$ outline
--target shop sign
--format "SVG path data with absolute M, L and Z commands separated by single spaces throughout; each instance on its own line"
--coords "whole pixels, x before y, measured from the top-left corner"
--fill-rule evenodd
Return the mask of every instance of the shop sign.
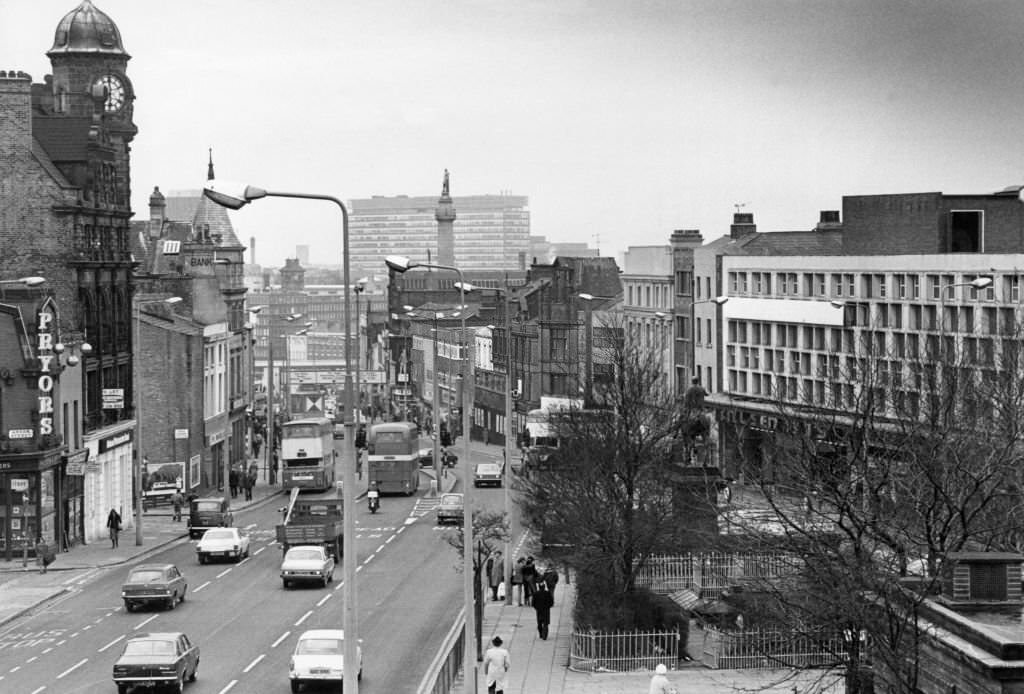
M 64 459 L 66 463 L 70 464 L 85 463 L 88 459 L 89 453 L 89 449 L 81 449 L 73 453 L 64 454 Z
M 755 428 L 771 431 L 778 429 L 779 425 L 778 417 L 769 415 L 740 410 L 722 410 L 721 415 L 722 421 L 749 425 Z
M 100 440 L 99 445 L 100 452 L 107 451 L 130 442 L 132 441 L 132 432 L 128 430 L 121 433 Z
M 25 478 L 12 478 L 10 481 L 12 491 L 21 492 L 27 491 L 29 488 L 29 480 Z
M 33 429 L 12 429 L 8 431 L 8 438 L 12 440 L 19 439 L 30 439 L 34 437 Z
M 55 315 L 48 311 L 42 311 L 37 314 L 37 351 L 41 372 L 37 380 L 37 389 L 41 392 L 38 397 L 39 427 L 39 435 L 49 435 L 53 433 L 53 395 L 54 379 L 50 372 L 51 364 L 55 356 L 53 352 L 54 343 L 51 325 Z
M 102 389 L 102 409 L 123 409 L 124 405 L 124 389 L 120 388 L 111 388 L 109 389 Z
M 226 436 L 225 432 L 222 430 L 209 434 L 208 439 L 209 442 L 208 445 L 212 446 L 222 442 L 225 440 Z
M 189 430 L 186 428 L 178 428 L 174 430 L 174 439 L 178 440 L 189 439 Z
M 70 462 L 66 464 L 65 473 L 69 476 L 84 476 L 86 469 L 86 462 Z

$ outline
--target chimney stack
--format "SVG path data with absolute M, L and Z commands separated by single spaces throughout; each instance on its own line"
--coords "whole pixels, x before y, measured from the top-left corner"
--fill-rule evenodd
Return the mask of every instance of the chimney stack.
M 256 257 L 255 253 L 256 249 L 256 240 L 254 236 L 250 236 L 250 253 L 251 261 L 250 259 L 251 264 L 256 265 Z
M 738 239 L 749 234 L 756 232 L 756 226 L 752 213 L 745 213 L 735 212 L 733 222 L 730 228 L 730 237 L 733 239 Z
M 20 150 L 17 156 L 31 156 L 32 144 L 32 117 L 31 76 L 21 71 L 0 71 L 0 132 L 8 133 L 9 137 L 0 142 L 0 159 L 4 159 L 11 149 Z
M 162 235 L 163 224 L 166 218 L 166 206 L 165 197 L 159 190 L 158 186 L 154 186 L 153 192 L 149 198 L 150 219 L 149 220 L 149 237 L 156 239 Z

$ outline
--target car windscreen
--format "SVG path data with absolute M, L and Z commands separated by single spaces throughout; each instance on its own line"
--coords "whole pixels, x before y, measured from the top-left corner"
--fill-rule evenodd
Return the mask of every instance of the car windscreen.
M 141 583 L 158 582 L 164 580 L 164 573 L 159 570 L 137 570 L 139 571 L 134 571 L 129 575 L 128 582 L 131 583 Z
M 318 560 L 322 559 L 322 555 L 317 550 L 290 550 L 286 556 L 286 560 L 298 560 L 302 561 L 309 560 Z
M 221 503 L 217 501 L 197 501 L 195 504 L 195 510 L 203 512 L 219 512 L 221 509 Z
M 458 505 L 462 503 L 462 499 L 461 495 L 447 494 L 442 497 L 440 503 L 443 505 Z
M 163 656 L 175 654 L 175 645 L 173 641 L 161 640 L 139 640 L 135 641 L 130 641 L 125 645 L 124 655 L 140 656 L 151 655 L 158 655 Z
M 234 533 L 229 530 L 209 530 L 203 535 L 203 539 L 217 540 L 234 539 Z
M 308 638 L 299 640 L 296 648 L 295 655 L 342 654 L 343 650 L 343 641 L 339 639 L 327 638 Z

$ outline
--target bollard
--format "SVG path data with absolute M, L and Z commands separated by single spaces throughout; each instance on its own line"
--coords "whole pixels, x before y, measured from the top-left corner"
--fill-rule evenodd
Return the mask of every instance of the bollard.
M 438 495 L 438 484 L 436 479 L 431 479 L 429 489 L 427 493 L 426 498 L 436 498 Z
M 28 559 L 28 546 L 27 537 L 23 535 L 22 538 L 22 545 L 23 549 L 22 554 L 22 566 L 27 569 Z

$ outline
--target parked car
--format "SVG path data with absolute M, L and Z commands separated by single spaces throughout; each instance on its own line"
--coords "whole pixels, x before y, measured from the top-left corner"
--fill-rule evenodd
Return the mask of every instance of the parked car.
M 148 690 L 167 686 L 176 692 L 182 692 L 186 681 L 195 682 L 200 655 L 199 648 L 183 633 L 177 632 L 140 634 L 126 641 L 121 655 L 113 666 L 113 679 L 120 694 L 127 694 L 131 688 L 144 688 Z
M 340 687 L 344 676 L 344 631 L 336 629 L 318 629 L 304 632 L 299 638 L 289 664 L 289 675 L 292 693 L 299 692 L 303 684 L 337 683 Z M 357 659 L 358 665 L 357 680 L 361 680 L 362 672 L 362 656 L 361 647 L 357 644 Z
M 284 588 L 289 588 L 293 582 L 321 582 L 324 587 L 333 580 L 335 561 L 330 552 L 324 546 L 304 545 L 289 548 L 283 559 L 280 573 Z
M 189 506 L 189 518 L 188 523 L 190 539 L 199 539 L 207 529 L 214 527 L 230 527 L 233 523 L 233 515 L 230 509 L 230 498 L 222 496 L 191 499 Z
M 344 423 L 336 422 L 333 426 L 333 438 L 337 440 L 343 440 L 345 436 L 345 427 Z
M 461 523 L 464 518 L 464 498 L 462 493 L 444 493 L 440 498 L 436 511 L 438 526 L 450 522 L 456 522 Z
M 502 476 L 502 465 L 495 463 L 479 463 L 475 466 L 474 475 L 474 486 L 479 487 L 487 485 L 501 487 L 503 483 Z
M 243 533 L 236 527 L 228 528 L 214 528 L 207 530 L 196 544 L 197 557 L 200 564 L 206 564 L 210 559 L 225 558 L 232 558 L 237 562 L 249 556 L 250 548 L 250 538 L 248 534 Z
M 147 604 L 158 603 L 171 610 L 179 603 L 185 601 L 187 586 L 186 579 L 174 564 L 146 564 L 132 568 L 122 587 L 121 595 L 127 612 L 131 612 L 137 606 Z

